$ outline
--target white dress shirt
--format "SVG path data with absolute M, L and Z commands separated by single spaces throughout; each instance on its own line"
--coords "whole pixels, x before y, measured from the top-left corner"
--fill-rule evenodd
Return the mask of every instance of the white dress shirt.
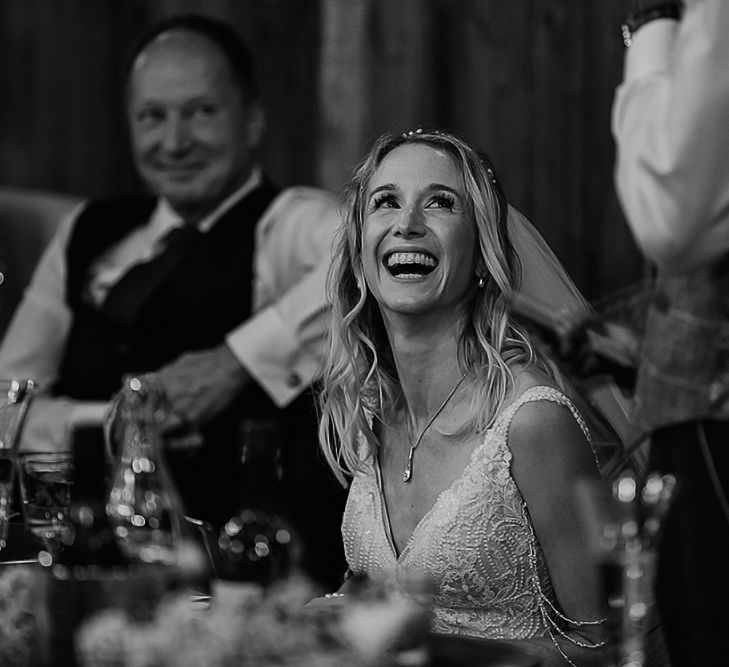
M 613 131 L 617 144 L 616 182 L 619 196 L 636 240 L 646 254 L 667 272 L 681 272 L 712 261 L 729 251 L 729 2 L 725 0 L 686 0 L 682 21 L 663 19 L 650 22 L 637 30 L 626 53 L 624 81 L 618 89 L 613 110 Z
M 321 365 L 328 322 L 328 307 L 325 290 L 333 233 L 340 221 L 335 197 L 326 191 L 307 187 L 284 189 L 274 200 L 257 223 L 253 265 L 253 316 L 227 335 L 226 342 L 240 362 L 279 407 L 285 406 L 308 386 Z M 41 396 L 36 401 L 24 435 L 24 448 L 55 448 L 65 441 L 69 427 L 82 423 L 100 423 L 107 404 L 74 401 L 64 398 L 46 398 L 41 393 L 55 382 L 72 322 L 72 314 L 66 302 L 66 249 L 73 226 L 83 208 L 83 204 L 61 222 L 58 230 L 42 257 L 0 347 L 0 377 L 32 377 L 40 384 Z M 162 250 L 158 241 L 173 227 L 182 223 L 166 201 L 160 200 L 146 225 L 137 228 L 93 263 L 88 289 L 93 301 L 100 303 L 112 285 L 135 263 L 145 261 Z M 198 224 L 202 232 L 208 231 L 226 211 L 261 182 L 261 169 L 256 169 L 245 184 Z

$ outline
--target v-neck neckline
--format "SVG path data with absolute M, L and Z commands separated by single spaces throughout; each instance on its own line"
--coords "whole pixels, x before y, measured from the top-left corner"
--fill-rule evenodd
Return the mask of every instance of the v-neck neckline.
M 536 385 L 526 389 L 506 407 L 502 411 L 486 431 L 482 440 L 474 449 L 467 463 L 457 477 L 445 488 L 438 495 L 429 510 L 420 519 L 399 554 L 395 544 L 385 494 L 378 451 L 373 454 L 372 461 L 377 492 L 379 497 L 380 513 L 380 524 L 390 549 L 390 553 L 396 565 L 401 564 L 422 527 L 431 516 L 441 503 L 445 495 L 452 492 L 457 485 L 463 482 L 466 474 L 473 465 L 477 456 L 486 445 L 501 423 L 507 416 L 511 419 L 515 410 L 529 399 L 533 393 L 543 389 L 554 390 L 549 385 Z M 508 432 L 505 436 L 504 445 L 508 451 Z
M 393 558 L 396 564 L 401 564 L 422 527 L 435 511 L 441 503 L 446 494 L 452 493 L 455 487 L 463 482 L 467 473 L 475 463 L 476 458 L 485 447 L 493 435 L 498 433 L 497 429 L 507 417 L 511 419 L 515 410 L 530 399 L 532 394 L 542 389 L 554 389 L 546 385 L 536 385 L 526 389 L 499 414 L 490 427 L 485 431 L 482 441 L 475 447 L 462 471 L 454 478 L 450 484 L 439 493 L 429 510 L 421 517 L 399 554 L 395 545 L 383 482 L 378 452 L 373 457 L 373 465 L 379 498 L 381 523 Z M 508 451 L 508 431 L 504 438 L 504 446 Z
M 379 456 L 375 455 L 373 462 L 377 489 L 379 495 L 381 523 L 393 557 L 396 563 L 400 564 L 409 550 L 420 529 L 442 501 L 443 497 L 465 478 L 466 474 L 474 463 L 477 455 L 485 446 L 500 420 L 501 415 L 488 430 L 487 429 L 481 442 L 475 447 L 462 471 L 449 485 L 440 492 L 427 512 L 420 518 L 400 553 L 398 554 L 394 539 L 387 502 L 385 495 Z

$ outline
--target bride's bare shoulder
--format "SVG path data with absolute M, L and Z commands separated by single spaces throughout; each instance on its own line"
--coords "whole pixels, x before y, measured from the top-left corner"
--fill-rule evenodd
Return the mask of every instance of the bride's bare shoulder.
M 540 369 L 532 365 L 528 366 L 519 366 L 512 368 L 513 379 L 514 383 L 511 398 L 515 399 L 525 392 L 533 387 L 544 386 L 559 389 L 558 385 L 552 377 Z

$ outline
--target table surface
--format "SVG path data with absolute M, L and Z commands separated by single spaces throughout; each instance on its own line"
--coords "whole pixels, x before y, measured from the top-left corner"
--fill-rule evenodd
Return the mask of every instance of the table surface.
M 430 667 L 539 667 L 540 663 L 538 659 L 526 651 L 500 641 L 441 634 L 430 634 L 427 641 L 432 659 Z M 37 561 L 37 553 L 42 547 L 40 540 L 26 531 L 23 524 L 19 519 L 11 521 L 7 547 L 0 552 L 0 572 L 3 566 L 10 566 L 14 564 L 31 564 Z
M 500 641 L 453 635 L 434 634 L 429 637 L 428 642 L 431 652 L 432 660 L 431 667 L 539 667 L 540 663 L 538 658 L 526 651 Z

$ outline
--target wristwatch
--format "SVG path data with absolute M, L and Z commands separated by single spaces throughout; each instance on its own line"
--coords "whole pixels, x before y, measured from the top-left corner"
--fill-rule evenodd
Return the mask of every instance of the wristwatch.
M 671 0 L 660 2 L 641 0 L 634 0 L 633 4 L 634 10 L 628 13 L 624 22 L 621 27 L 623 41 L 626 47 L 631 47 L 633 35 L 640 27 L 653 20 L 667 18 L 676 20 L 680 19 L 683 6 L 683 2 L 679 0 Z

